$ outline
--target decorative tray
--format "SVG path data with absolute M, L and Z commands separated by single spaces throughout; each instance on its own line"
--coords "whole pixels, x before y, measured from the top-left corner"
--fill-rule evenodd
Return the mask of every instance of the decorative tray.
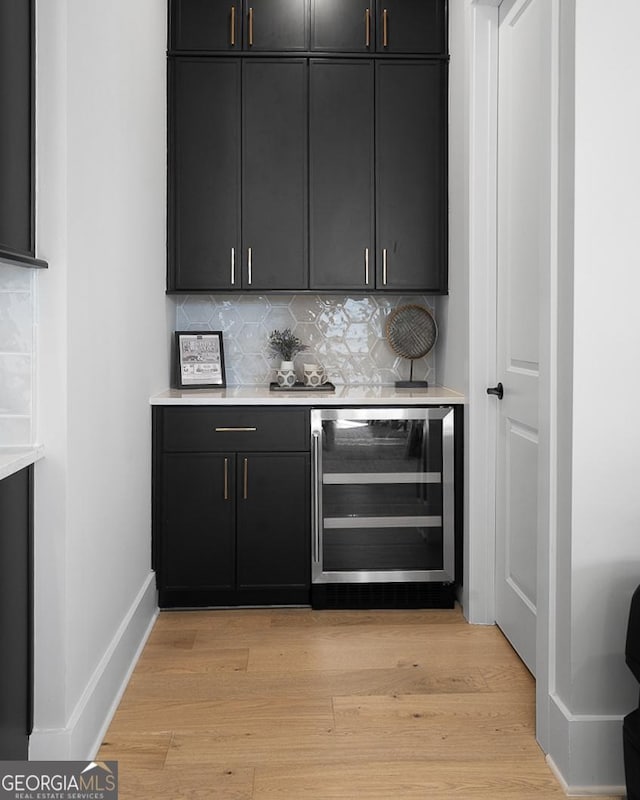
M 298 391 L 315 392 L 334 392 L 336 387 L 332 382 L 326 382 L 318 386 L 308 386 L 300 382 L 296 382 L 293 386 L 281 386 L 275 382 L 271 382 L 269 387 L 271 391 L 284 392 L 294 392 Z

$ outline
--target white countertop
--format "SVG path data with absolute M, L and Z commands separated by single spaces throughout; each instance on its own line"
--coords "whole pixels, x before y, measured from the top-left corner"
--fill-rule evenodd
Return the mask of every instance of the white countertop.
M 0 480 L 6 478 L 41 459 L 44 455 L 44 446 L 29 447 L 19 448 L 0 447 Z
M 463 394 L 441 386 L 433 386 L 420 390 L 398 389 L 392 386 L 350 385 L 348 386 L 336 386 L 335 392 L 311 391 L 271 391 L 268 386 L 235 386 L 224 389 L 197 389 L 183 390 L 169 389 L 150 398 L 151 405 L 278 405 L 327 406 L 340 405 L 420 405 L 460 404 L 466 402 Z

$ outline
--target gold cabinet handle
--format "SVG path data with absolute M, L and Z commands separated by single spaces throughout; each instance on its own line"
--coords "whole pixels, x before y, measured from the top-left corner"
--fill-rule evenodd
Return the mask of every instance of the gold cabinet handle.
M 368 285 L 369 281 L 369 248 L 367 247 L 364 251 L 365 278 L 365 285 Z
M 231 284 L 232 286 L 235 285 L 235 247 L 232 247 L 230 252 Z
M 247 501 L 248 495 L 248 459 L 244 457 L 243 462 L 243 473 L 244 471 L 243 480 L 243 499 Z
M 383 262 L 382 266 L 383 272 L 383 285 L 387 286 L 387 249 L 383 248 L 382 254 L 383 258 Z
M 236 25 L 235 20 L 235 5 L 232 5 L 230 15 L 230 42 L 231 46 L 235 46 L 236 43 L 235 38 L 235 29 Z
M 366 48 L 370 48 L 370 27 L 371 13 L 369 7 L 365 11 L 365 44 Z
M 257 427 L 243 426 L 237 426 L 233 427 L 216 427 L 215 430 L 217 432 L 253 432 L 257 431 Z
M 383 9 L 383 47 L 387 48 L 388 44 L 388 13 L 387 9 Z
M 248 246 L 247 253 L 247 258 L 248 280 L 248 285 L 251 286 L 252 282 L 252 248 Z
M 224 458 L 224 499 L 226 502 L 229 498 L 228 491 L 228 458 Z
M 252 6 L 248 11 L 248 42 L 249 46 L 253 46 L 253 19 L 254 15 Z

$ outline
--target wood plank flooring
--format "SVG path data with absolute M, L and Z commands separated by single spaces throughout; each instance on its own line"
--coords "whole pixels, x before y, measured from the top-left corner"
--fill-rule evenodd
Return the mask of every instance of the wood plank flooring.
M 119 761 L 120 800 L 162 799 L 173 800 L 436 800 L 455 797 L 467 800 L 558 800 L 565 797 L 534 739 L 534 681 L 496 627 L 468 626 L 458 610 L 358 612 L 299 609 L 267 609 L 178 612 L 161 613 L 99 752 L 99 758 Z

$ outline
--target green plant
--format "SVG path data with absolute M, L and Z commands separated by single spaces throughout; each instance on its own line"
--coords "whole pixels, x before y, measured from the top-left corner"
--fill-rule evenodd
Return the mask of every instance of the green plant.
M 308 350 L 308 346 L 302 343 L 300 339 L 292 333 L 291 329 L 287 328 L 281 331 L 277 330 L 272 331 L 268 340 L 270 353 L 275 356 L 280 356 L 283 361 L 291 361 L 296 354 Z

